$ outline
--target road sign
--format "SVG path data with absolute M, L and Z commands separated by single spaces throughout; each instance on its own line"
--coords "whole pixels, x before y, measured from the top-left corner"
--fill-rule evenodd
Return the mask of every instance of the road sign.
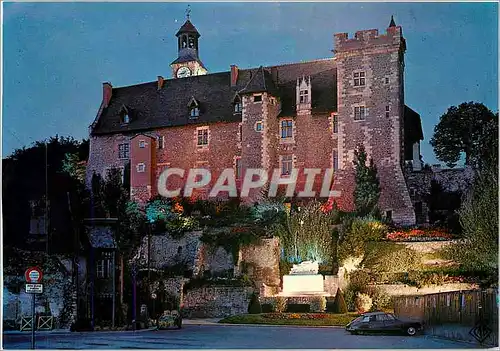
M 40 283 L 40 282 L 42 279 L 43 275 L 41 269 L 37 267 L 30 267 L 32 268 L 28 268 L 25 272 L 25 278 L 28 283 L 34 283 L 32 284 Z
M 28 283 L 30 284 L 26 284 L 26 293 L 35 294 L 39 294 L 43 293 L 43 284 L 34 284 Z

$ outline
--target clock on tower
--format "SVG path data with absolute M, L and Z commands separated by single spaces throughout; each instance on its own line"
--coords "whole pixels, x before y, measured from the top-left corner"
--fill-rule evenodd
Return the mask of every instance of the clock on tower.
M 187 67 L 186 66 L 182 66 L 177 70 L 176 75 L 177 78 L 182 78 L 191 76 L 192 74 L 191 70 Z

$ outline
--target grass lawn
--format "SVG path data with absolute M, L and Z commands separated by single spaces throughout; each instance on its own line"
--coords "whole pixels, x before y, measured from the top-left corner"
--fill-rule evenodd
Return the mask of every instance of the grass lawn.
M 254 324 L 277 325 L 292 325 L 315 326 L 344 326 L 359 315 L 356 313 L 336 314 L 324 313 L 283 313 L 279 314 L 275 313 L 269 313 L 265 314 L 246 314 L 227 317 L 219 321 L 219 323 L 232 324 Z

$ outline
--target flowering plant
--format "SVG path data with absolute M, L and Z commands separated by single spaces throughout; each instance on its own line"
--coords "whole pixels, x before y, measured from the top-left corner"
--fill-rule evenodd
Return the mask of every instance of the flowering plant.
M 397 241 L 405 241 L 428 240 L 448 240 L 454 238 L 451 234 L 441 229 L 411 229 L 407 230 L 400 230 L 391 232 L 386 235 L 386 240 Z
M 328 318 L 328 314 L 324 313 L 286 313 L 272 312 L 274 313 L 269 313 L 263 314 L 263 317 L 269 319 L 291 319 L 312 320 L 324 319 Z

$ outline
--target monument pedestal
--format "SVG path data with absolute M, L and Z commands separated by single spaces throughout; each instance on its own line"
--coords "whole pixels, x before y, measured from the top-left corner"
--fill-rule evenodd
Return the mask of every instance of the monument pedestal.
M 324 294 L 324 277 L 320 274 L 311 275 L 299 274 L 294 275 L 283 275 L 283 288 L 282 295 L 287 296 L 312 295 L 320 295 Z

